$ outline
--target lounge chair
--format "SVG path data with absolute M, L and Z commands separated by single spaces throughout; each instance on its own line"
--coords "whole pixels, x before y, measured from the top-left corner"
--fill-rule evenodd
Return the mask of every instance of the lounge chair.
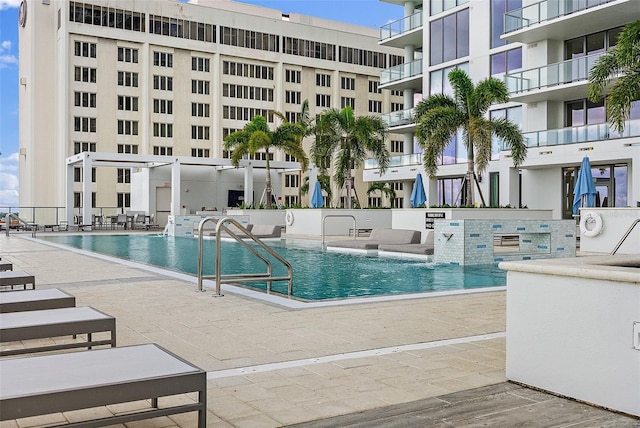
M 378 255 L 389 255 L 387 253 L 401 253 L 424 256 L 429 255 L 433 255 L 434 251 L 434 232 L 432 231 L 427 234 L 425 243 L 409 244 L 380 244 L 378 248 Z
M 10 349 L 0 349 L 0 356 L 15 355 L 38 352 L 85 347 L 90 349 L 94 346 L 107 345 L 116 346 L 116 325 L 115 318 L 90 307 L 73 307 L 67 308 L 41 310 L 25 312 L 0 313 L 0 342 L 4 343 L 65 336 L 73 336 L 87 333 L 87 340 L 83 342 L 77 342 L 55 343 L 51 345 L 28 347 L 29 343 L 24 343 L 25 347 Z M 92 333 L 110 332 L 110 339 L 93 340 Z
M 340 251 L 348 251 L 371 252 L 377 251 L 380 244 L 419 244 L 421 239 L 421 235 L 420 231 L 401 229 L 377 229 L 373 228 L 368 239 L 360 240 L 354 240 L 332 241 L 326 244 L 327 250 Z
M 27 285 L 31 285 L 31 289 L 35 289 L 35 277 L 32 275 L 24 271 L 0 271 L 0 291 L 10 291 L 14 290 L 14 286 L 18 285 L 22 285 L 24 290 L 27 290 Z
M 75 307 L 76 303 L 75 297 L 59 289 L 55 288 L 53 289 L 33 290 L 15 291 L 11 293 L 0 293 L 0 313 L 19 312 L 49 309 L 54 309 L 70 307 Z
M 13 266 L 12 263 L 5 261 L 0 261 L 0 271 L 11 271 L 13 270 Z
M 9 420 L 136 401 L 151 399 L 152 408 L 100 419 L 81 421 L 76 426 L 107 426 L 168 415 L 198 411 L 198 428 L 206 428 L 206 372 L 154 344 L 146 344 L 84 352 L 69 353 L 0 360 L 0 409 L 0 420 Z M 162 397 L 193 392 L 198 392 L 198 401 L 159 408 L 158 397 Z

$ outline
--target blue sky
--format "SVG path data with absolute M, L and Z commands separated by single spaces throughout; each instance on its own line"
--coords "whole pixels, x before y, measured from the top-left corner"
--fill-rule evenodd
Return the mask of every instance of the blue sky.
M 14 207 L 18 205 L 18 39 L 18 7 L 21 0 L 0 0 L 0 212 L 2 207 Z M 297 13 L 356 24 L 377 29 L 387 22 L 401 18 L 403 14 L 402 7 L 374 0 L 243 0 L 242 2 L 280 10 L 286 13 Z

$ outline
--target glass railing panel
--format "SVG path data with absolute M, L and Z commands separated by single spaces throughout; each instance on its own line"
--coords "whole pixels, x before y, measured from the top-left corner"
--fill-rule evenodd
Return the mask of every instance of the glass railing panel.
M 523 135 L 527 147 L 541 147 L 583 143 L 593 141 L 600 141 L 624 138 L 636 137 L 640 136 L 640 119 L 626 121 L 624 130 L 622 133 L 614 131 L 608 123 L 604 123 L 588 125 L 525 133 Z M 501 150 L 509 150 L 502 141 L 500 145 Z
M 522 29 L 534 24 L 554 19 L 610 2 L 615 0 L 567 0 L 563 1 L 553 0 L 547 0 L 525 6 L 525 7 L 507 12 L 504 16 L 504 34 Z
M 577 58 L 532 69 L 509 73 L 504 76 L 504 81 L 508 89 L 510 94 L 519 93 L 531 90 L 575 82 L 588 80 L 589 72 L 597 60 L 604 53 L 600 52 L 588 56 Z
M 420 11 L 410 16 L 405 17 L 387 24 L 380 28 L 380 42 L 406 32 L 423 26 L 423 12 Z
M 422 162 L 422 153 L 414 153 L 412 154 L 406 154 L 394 156 L 390 157 L 389 167 L 394 167 L 411 166 L 420 165 Z M 378 169 L 380 164 L 374 159 L 366 159 L 364 165 L 364 169 Z
M 380 116 L 385 123 L 388 127 L 392 127 L 406 125 L 413 123 L 414 117 L 414 109 L 407 109 L 405 110 L 397 111 L 386 114 Z
M 422 76 L 422 59 L 418 59 L 411 62 L 405 63 L 399 65 L 382 71 L 380 77 L 380 84 L 384 84 L 414 76 L 418 75 Z

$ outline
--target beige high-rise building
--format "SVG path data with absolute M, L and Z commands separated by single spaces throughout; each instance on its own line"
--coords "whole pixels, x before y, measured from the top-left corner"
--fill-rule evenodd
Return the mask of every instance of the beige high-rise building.
M 83 171 L 75 167 L 73 185 L 67 185 L 66 158 L 82 152 L 112 153 L 204 158 L 228 158 L 223 148 L 224 136 L 243 127 L 255 114 L 265 116 L 274 127 L 279 123 L 272 111 L 281 112 L 294 121 L 303 101 L 308 99 L 312 118 L 328 107 L 353 106 L 357 115 L 389 113 L 392 107 L 402 109 L 403 95 L 379 90 L 379 71 L 402 62 L 402 49 L 378 45 L 378 30 L 224 0 L 192 0 L 189 4 L 172 0 L 143 1 L 109 0 L 66 1 L 60 0 L 24 0 L 20 16 L 20 206 L 65 206 L 72 191 L 74 209 L 81 205 Z M 131 205 L 131 169 L 126 167 L 96 168 L 91 174 L 92 206 L 127 208 Z M 285 205 L 308 204 L 307 198 L 298 200 L 299 174 L 281 173 L 277 192 Z M 367 194 L 361 176 L 357 174 L 359 195 Z M 275 161 L 289 161 L 283 153 L 274 153 Z M 220 195 L 218 206 L 226 206 L 227 195 Z

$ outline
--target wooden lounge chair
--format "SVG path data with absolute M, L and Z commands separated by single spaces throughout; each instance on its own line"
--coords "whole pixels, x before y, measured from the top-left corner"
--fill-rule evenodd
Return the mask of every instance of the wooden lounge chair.
M 33 339 L 37 339 L 86 334 L 88 340 L 80 342 L 75 341 L 58 343 L 50 345 L 29 347 L 29 342 L 23 343 L 24 347 L 10 349 L 0 349 L 0 356 L 15 355 L 28 353 L 86 347 L 90 349 L 94 346 L 107 345 L 116 346 L 116 325 L 115 318 L 90 307 L 74 307 L 67 308 L 5 313 L 0 314 L 0 342 L 8 342 L 27 341 Z M 92 333 L 110 332 L 110 339 L 93 340 Z
M 23 271 L 0 271 L 0 291 L 10 291 L 15 290 L 14 286 L 22 285 L 24 290 L 26 290 L 28 285 L 31 285 L 31 289 L 35 289 L 35 276 Z
M 54 309 L 70 307 L 75 307 L 76 303 L 75 297 L 59 289 L 54 289 L 32 290 L 16 291 L 9 293 L 0 293 L 0 313 L 33 311 L 37 310 Z
M 10 420 L 147 399 L 151 399 L 152 408 L 105 418 L 78 422 L 76 426 L 89 426 L 94 427 L 119 424 L 174 414 L 198 411 L 197 428 L 206 428 L 206 372 L 154 344 L 146 344 L 84 352 L 69 353 L 0 360 L 0 409 L 0 420 Z M 158 397 L 198 392 L 198 402 L 162 407 L 158 407 Z

